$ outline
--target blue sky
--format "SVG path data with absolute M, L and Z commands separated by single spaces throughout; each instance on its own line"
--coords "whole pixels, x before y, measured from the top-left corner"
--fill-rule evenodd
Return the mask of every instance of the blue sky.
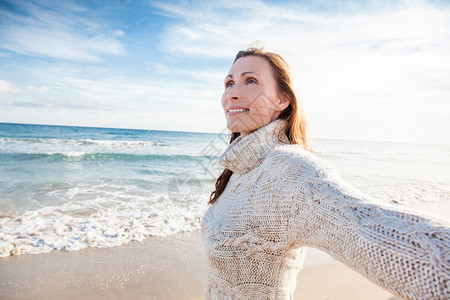
M 246 48 L 258 40 L 263 42 L 266 49 L 281 54 L 292 67 L 298 94 L 307 115 L 313 138 L 438 143 L 450 144 L 450 3 L 443 1 L 313 1 L 241 1 L 40 1 L 0 0 L 0 122 L 48 124 L 211 132 L 222 132 L 226 125 L 220 102 L 224 78 L 237 51 Z

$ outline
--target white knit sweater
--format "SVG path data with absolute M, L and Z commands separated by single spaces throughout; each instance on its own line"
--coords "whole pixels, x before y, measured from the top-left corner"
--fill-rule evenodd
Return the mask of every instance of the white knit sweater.
M 305 253 L 304 246 L 316 247 L 323 250 L 394 294 L 411 299 L 450 299 L 450 225 L 440 220 L 415 215 L 380 203 L 356 190 L 343 181 L 334 169 L 317 156 L 296 145 L 289 145 L 285 134 L 279 142 L 278 134 L 284 121 L 277 120 L 244 137 L 240 137 L 231 143 L 220 159 L 220 164 L 234 172 L 225 190 L 216 202 L 207 209 L 202 221 L 202 234 L 206 255 L 206 266 L 205 299 L 291 299 L 295 288 L 297 275 L 302 265 Z

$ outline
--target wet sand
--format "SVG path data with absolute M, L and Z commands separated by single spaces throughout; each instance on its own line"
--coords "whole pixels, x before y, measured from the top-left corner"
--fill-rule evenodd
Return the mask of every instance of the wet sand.
M 0 299 L 175 299 L 203 299 L 204 262 L 199 232 L 179 234 L 167 237 L 157 237 L 148 239 L 143 242 L 134 242 L 118 247 L 99 249 L 88 249 L 72 252 L 63 252 L 55 251 L 45 254 L 16 256 L 0 259 Z M 358 274 L 319 251 L 310 248 L 304 268 L 299 275 L 295 299 L 391 299 L 392 295 L 371 283 Z
M 204 260 L 199 232 L 192 232 L 163 237 L 150 238 L 141 242 L 133 242 L 118 247 L 106 248 L 91 248 L 70 252 L 55 251 L 44 254 L 13 256 L 0 259 L 0 299 L 203 299 Z M 304 266 L 298 277 L 294 299 L 399 299 L 344 265 L 334 260 L 326 254 L 315 249 L 309 249 Z M 412 206 L 415 209 L 433 214 L 450 220 L 449 204 L 426 203 Z

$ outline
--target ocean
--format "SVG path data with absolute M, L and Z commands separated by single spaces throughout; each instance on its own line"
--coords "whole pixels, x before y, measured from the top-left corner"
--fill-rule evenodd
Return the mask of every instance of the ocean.
M 13 255 L 42 253 L 54 250 L 71 251 L 88 247 L 113 247 L 132 241 L 139 241 L 152 236 L 163 236 L 175 233 L 199 230 L 200 222 L 216 179 L 222 169 L 218 163 L 218 158 L 227 146 L 229 136 L 226 132 L 222 134 L 145 130 L 34 125 L 0 123 L 0 257 Z M 336 168 L 345 179 L 359 189 L 382 201 L 404 205 L 417 202 L 439 202 L 450 201 L 450 145 L 432 145 L 330 140 L 314 140 L 315 151 Z

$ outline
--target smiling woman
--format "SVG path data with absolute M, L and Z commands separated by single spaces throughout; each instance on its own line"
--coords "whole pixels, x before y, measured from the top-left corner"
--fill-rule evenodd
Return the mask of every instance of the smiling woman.
M 234 132 L 240 132 L 243 137 L 252 132 L 258 128 L 268 123 L 277 119 L 282 111 L 288 106 L 290 102 L 287 95 L 282 94 L 278 94 L 276 81 L 272 73 L 269 61 L 262 57 L 254 56 L 248 56 L 236 61 L 233 65 L 225 81 L 225 91 L 222 98 L 222 104 L 226 114 L 227 126 Z
M 216 188 L 210 198 L 210 206 L 203 217 L 201 226 L 207 265 L 205 299 L 293 299 L 297 275 L 303 263 L 306 246 L 320 249 L 364 275 L 375 283 L 397 295 L 411 299 L 447 299 L 450 292 L 450 265 L 448 260 L 450 233 L 450 224 L 440 220 L 414 214 L 385 204 L 362 193 L 346 183 L 332 167 L 309 149 L 305 132 L 306 125 L 303 114 L 296 114 L 298 105 L 292 86 L 287 65 L 278 55 L 258 49 L 250 49 L 238 54 L 226 78 L 222 104 L 226 115 L 228 128 L 232 131 L 231 143 L 219 159 L 225 169 L 216 182 Z

